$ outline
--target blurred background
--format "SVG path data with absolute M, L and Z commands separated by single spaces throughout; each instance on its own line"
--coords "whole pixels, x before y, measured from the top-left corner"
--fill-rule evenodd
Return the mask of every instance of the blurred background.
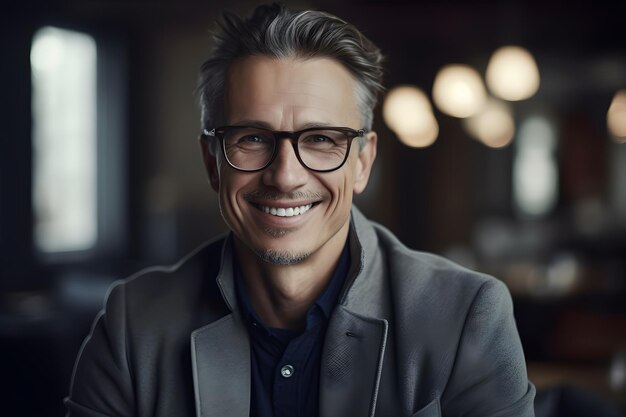
M 466 1 L 409 1 L 319 0 L 284 2 L 292 7 L 322 9 L 352 22 L 381 48 L 386 57 L 385 94 L 376 110 L 375 130 L 379 133 L 379 155 L 368 190 L 355 201 L 370 218 L 388 227 L 412 248 L 441 254 L 471 268 L 491 273 L 506 283 L 513 295 L 517 322 L 532 379 L 541 394 L 537 415 L 578 402 L 577 408 L 559 415 L 611 415 L 626 406 L 626 33 L 626 8 L 612 2 Z M 258 2 L 178 0 L 52 0 L 45 2 L 13 2 L 3 5 L 0 19 L 2 64 L 0 182 L 0 392 L 5 416 L 61 416 L 74 359 L 111 282 L 149 265 L 172 263 L 205 240 L 225 230 L 214 195 L 207 182 L 197 144 L 200 125 L 194 92 L 198 69 L 212 46 L 209 32 L 222 9 L 247 14 Z

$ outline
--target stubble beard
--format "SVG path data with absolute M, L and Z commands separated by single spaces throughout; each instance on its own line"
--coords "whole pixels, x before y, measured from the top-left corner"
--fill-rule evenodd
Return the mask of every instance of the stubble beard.
M 310 255 L 310 253 L 304 252 L 293 252 L 282 250 L 266 249 L 268 250 L 259 250 L 255 251 L 257 256 L 264 262 L 274 265 L 281 265 L 285 266 L 297 264 L 307 259 Z M 268 228 L 264 231 L 269 235 L 275 238 L 280 238 L 290 233 L 293 230 L 280 228 Z
M 311 255 L 307 253 L 296 253 L 285 251 L 280 251 L 271 249 L 256 253 L 260 259 L 265 262 L 274 265 L 279 265 L 286 266 L 298 264 L 308 258 Z

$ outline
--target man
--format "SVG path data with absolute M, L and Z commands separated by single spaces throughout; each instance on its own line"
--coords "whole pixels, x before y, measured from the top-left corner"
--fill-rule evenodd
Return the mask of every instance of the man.
M 232 233 L 205 245 L 173 267 L 148 270 L 114 286 L 78 358 L 67 406 L 71 416 L 324 416 L 533 416 L 534 387 L 527 380 L 524 359 L 512 314 L 510 295 L 500 281 L 459 267 L 441 258 L 408 250 L 387 230 L 368 221 L 352 204 L 353 194 L 364 191 L 376 154 L 377 135 L 371 129 L 373 109 L 380 86 L 381 56 L 377 48 L 351 25 L 320 11 L 293 12 L 274 4 L 257 8 L 249 20 L 225 14 L 213 56 L 202 66 L 200 87 L 203 129 L 201 147 L 211 186 L 218 193 L 221 212 Z

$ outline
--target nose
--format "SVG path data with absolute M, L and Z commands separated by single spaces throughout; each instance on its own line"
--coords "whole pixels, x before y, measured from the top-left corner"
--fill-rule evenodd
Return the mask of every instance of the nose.
M 292 142 L 288 140 L 279 140 L 277 146 L 279 147 L 276 157 L 270 166 L 263 171 L 263 181 L 265 185 L 270 186 L 282 192 L 288 192 L 293 191 L 306 184 L 308 178 L 309 172 L 298 160 Z

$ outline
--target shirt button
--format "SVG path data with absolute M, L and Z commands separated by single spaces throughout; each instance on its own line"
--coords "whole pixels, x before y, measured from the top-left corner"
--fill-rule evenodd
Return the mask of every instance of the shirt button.
M 289 365 L 286 365 L 281 368 L 281 373 L 282 377 L 286 378 L 290 378 L 294 373 L 294 369 L 293 366 Z

